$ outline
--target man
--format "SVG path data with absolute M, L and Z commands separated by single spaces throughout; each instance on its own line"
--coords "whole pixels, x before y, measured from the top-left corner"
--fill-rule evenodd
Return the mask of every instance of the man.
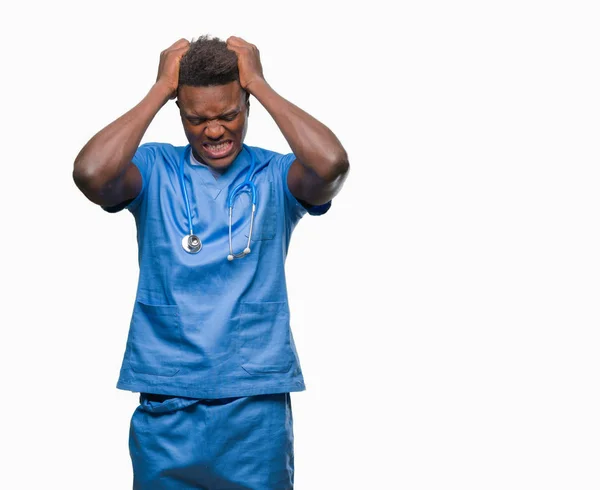
M 325 213 L 347 177 L 349 166 L 345 149 L 327 127 L 277 94 L 265 81 L 257 47 L 233 36 L 225 42 L 204 36 L 192 43 L 183 38 L 161 53 L 157 81 L 139 104 L 95 135 L 82 149 L 74 164 L 74 181 L 87 197 L 111 213 L 126 208 L 135 216 L 138 233 L 140 277 L 118 388 L 140 393 L 140 403 L 131 420 L 130 447 L 134 473 L 134 489 L 289 489 L 293 487 L 293 437 L 290 392 L 304 390 L 304 383 L 290 327 L 284 265 L 292 229 L 306 212 L 317 215 Z M 243 145 L 247 127 L 250 95 L 254 96 L 272 116 L 294 153 L 286 155 Z M 152 119 L 168 100 L 176 98 L 189 148 L 157 143 L 139 144 Z

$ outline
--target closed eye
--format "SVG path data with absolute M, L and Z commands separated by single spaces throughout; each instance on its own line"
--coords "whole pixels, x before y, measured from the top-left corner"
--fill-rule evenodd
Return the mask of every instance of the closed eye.
M 196 125 L 202 124 L 204 121 L 204 120 L 196 118 L 187 118 L 187 119 L 190 124 L 195 126 Z
M 240 112 L 235 112 L 237 113 L 223 115 L 220 119 L 227 121 L 231 121 L 235 120 L 239 113 Z
M 218 117 L 219 120 L 230 122 L 235 120 L 240 113 L 240 110 L 235 112 L 226 114 Z M 196 126 L 201 124 L 209 120 L 204 118 L 192 117 L 186 116 L 186 120 L 192 125 Z

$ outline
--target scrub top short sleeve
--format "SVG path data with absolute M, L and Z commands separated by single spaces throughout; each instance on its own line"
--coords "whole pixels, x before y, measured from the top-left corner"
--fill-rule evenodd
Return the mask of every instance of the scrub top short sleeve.
M 132 200 L 126 201 L 118 205 L 108 207 L 102 206 L 102 209 L 110 213 L 115 213 L 127 208 L 132 214 L 143 199 L 146 192 L 148 182 L 152 166 L 156 158 L 157 146 L 152 143 L 147 143 L 139 146 L 132 159 L 132 163 L 138 168 L 142 178 L 142 187 L 138 195 Z
M 296 159 L 295 155 L 292 153 L 284 155 L 279 155 L 275 158 L 273 163 L 276 165 L 282 178 L 282 184 L 285 191 L 285 197 L 286 209 L 289 215 L 294 221 L 298 220 L 308 212 L 309 215 L 317 216 L 325 214 L 331 208 L 331 201 L 321 205 L 317 205 L 313 206 L 307 203 L 303 203 L 300 201 L 293 195 L 288 186 L 288 173 L 291 166 Z

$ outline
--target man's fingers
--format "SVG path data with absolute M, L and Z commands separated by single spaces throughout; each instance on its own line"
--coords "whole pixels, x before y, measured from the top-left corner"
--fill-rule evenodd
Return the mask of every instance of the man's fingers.
M 253 51 L 258 51 L 257 49 L 250 45 L 228 45 L 227 48 L 232 51 L 233 51 L 238 54 L 249 53 Z
M 176 57 L 177 58 L 182 58 L 189 49 L 191 47 L 188 45 L 187 45 L 177 48 L 170 48 L 163 52 L 162 55 L 166 58 Z
M 163 52 L 167 52 L 180 49 L 186 48 L 190 45 L 189 41 L 183 38 L 177 41 L 168 48 L 163 51 Z
M 251 46 L 248 42 L 238 37 L 232 36 L 227 39 L 227 43 L 228 45 L 242 47 L 247 46 Z
M 181 38 L 172 45 L 171 48 L 178 48 L 182 46 L 188 45 L 190 44 L 188 40 L 184 38 Z
M 184 46 L 175 50 L 174 51 L 178 53 L 187 52 L 189 50 L 190 46 L 188 45 L 186 46 Z

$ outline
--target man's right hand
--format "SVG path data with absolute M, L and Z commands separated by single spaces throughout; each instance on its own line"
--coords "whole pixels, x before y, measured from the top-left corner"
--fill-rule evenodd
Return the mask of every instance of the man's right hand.
M 143 100 L 133 108 L 100 131 L 84 146 L 75 159 L 73 177 L 78 188 L 93 202 L 105 207 L 112 207 L 134 199 L 142 189 L 142 177 L 137 166 L 133 164 L 132 160 L 144 134 L 152 120 L 168 99 L 176 98 L 179 79 L 180 60 L 189 48 L 190 44 L 186 39 L 181 39 L 161 53 L 157 81 Z
M 189 41 L 182 38 L 168 48 L 161 52 L 159 65 L 156 83 L 162 85 L 168 90 L 170 95 L 169 98 L 173 100 L 176 96 L 178 87 L 180 60 L 188 50 L 190 45 Z

